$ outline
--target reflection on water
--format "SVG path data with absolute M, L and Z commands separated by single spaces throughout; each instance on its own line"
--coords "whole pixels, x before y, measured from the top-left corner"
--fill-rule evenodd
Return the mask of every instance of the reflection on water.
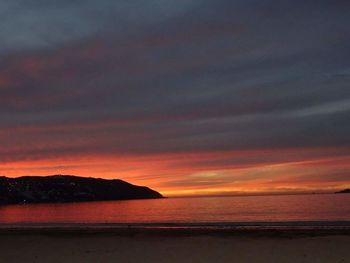
M 145 200 L 117 201 L 83 203 L 61 204 L 45 204 L 0 206 L 0 223 L 7 223 L 78 223 L 139 223 L 162 222 L 236 222 L 265 221 L 325 221 L 350 220 L 350 195 L 344 194 L 326 194 L 324 195 L 296 195 L 262 196 L 209 197 L 193 198 L 176 198 Z

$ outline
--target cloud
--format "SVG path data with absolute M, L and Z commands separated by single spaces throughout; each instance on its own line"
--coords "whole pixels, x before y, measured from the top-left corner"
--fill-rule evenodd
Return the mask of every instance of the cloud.
M 333 156 L 333 148 L 339 156 L 348 155 L 350 125 L 348 121 L 350 115 L 349 56 L 347 44 L 350 40 L 348 11 L 350 7 L 347 1 L 320 1 L 316 4 L 303 1 L 273 0 L 263 1 L 196 1 L 192 0 L 170 1 L 161 0 L 113 1 L 16 1 L 0 3 L 0 13 L 4 22 L 0 26 L 0 163 L 88 156 L 151 156 L 222 152 L 239 152 L 271 150 L 282 151 L 290 149 L 320 149 Z M 245 155 L 233 158 L 228 154 L 210 160 L 206 159 L 177 164 L 184 168 L 191 165 L 212 170 L 219 170 L 248 165 L 259 166 L 276 162 L 278 155 L 254 157 Z M 294 156 L 284 155 L 280 162 L 294 161 Z M 306 159 L 319 158 L 315 152 Z
M 117 2 L 108 0 L 103 0 L 98 3 L 92 0 L 84 1 L 29 1 L 18 0 L 14 1 L 1 3 L 0 7 L 2 20 L 1 30 L 2 34 L 2 41 L 0 47 L 0 52 L 18 51 L 36 49 L 56 48 L 69 42 L 82 40 L 92 35 L 111 31 L 120 34 L 121 32 L 132 31 L 147 26 L 152 26 L 163 21 L 182 14 L 195 6 L 198 1 L 188 0 L 180 0 L 175 3 L 171 1 L 152 0 L 148 1 L 142 0 L 138 0 L 130 2 L 124 1 Z

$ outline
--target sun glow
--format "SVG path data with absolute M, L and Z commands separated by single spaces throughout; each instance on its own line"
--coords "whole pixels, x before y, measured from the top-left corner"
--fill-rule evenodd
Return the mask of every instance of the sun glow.
M 287 151 L 254 151 L 170 154 L 156 155 L 127 155 L 85 156 L 74 158 L 60 158 L 44 160 L 34 160 L 2 163 L 0 167 L 0 174 L 12 177 L 27 175 L 69 174 L 89 177 L 112 178 L 119 178 L 138 185 L 145 185 L 155 189 L 167 196 L 196 195 L 249 194 L 261 193 L 331 191 L 338 189 L 349 187 L 350 183 L 344 171 L 350 168 L 350 156 L 321 157 L 325 154 L 320 152 L 315 149 L 291 149 Z M 332 154 L 329 148 L 327 153 Z

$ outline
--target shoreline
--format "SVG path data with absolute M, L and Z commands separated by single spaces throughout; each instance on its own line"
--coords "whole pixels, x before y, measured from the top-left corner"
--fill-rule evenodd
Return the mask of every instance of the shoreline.
M 194 223 L 86 223 L 34 223 L 12 224 L 0 224 L 0 234 L 5 235 L 9 235 L 13 234 L 20 235 L 99 235 L 129 236 L 131 235 L 170 236 L 201 236 L 205 235 L 214 236 L 229 236 L 272 237 L 284 237 L 327 236 L 335 235 L 350 236 L 350 221 L 335 221 L 331 222 L 313 221 L 290 221 L 288 222 L 216 222 Z

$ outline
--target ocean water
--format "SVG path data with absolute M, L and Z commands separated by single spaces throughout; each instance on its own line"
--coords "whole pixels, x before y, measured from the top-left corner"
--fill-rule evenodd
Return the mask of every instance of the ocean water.
M 38 223 L 207 223 L 214 222 L 218 223 L 251 222 L 271 222 L 304 221 L 330 222 L 343 221 L 350 221 L 350 194 L 317 194 L 313 195 L 290 195 L 256 196 L 207 197 L 173 198 L 144 200 L 94 202 L 61 204 L 46 204 L 12 205 L 0 206 L 0 223 L 5 224 Z

